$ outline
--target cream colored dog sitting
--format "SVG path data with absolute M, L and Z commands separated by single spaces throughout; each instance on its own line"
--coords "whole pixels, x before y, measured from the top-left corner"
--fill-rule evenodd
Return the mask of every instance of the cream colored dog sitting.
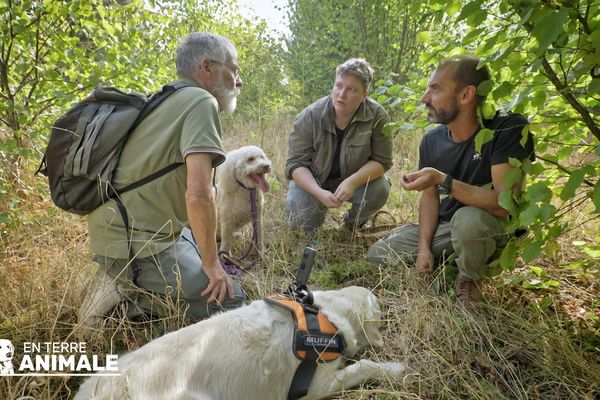
M 230 253 L 232 246 L 232 240 L 234 233 L 252 221 L 252 213 L 251 190 L 255 189 L 256 196 L 254 205 L 257 217 L 256 226 L 256 251 L 260 252 L 263 248 L 262 239 L 262 222 L 263 192 L 267 192 L 269 188 L 265 175 L 271 171 L 271 162 L 260 147 L 255 146 L 245 146 L 227 153 L 225 162 L 217 168 L 216 182 L 217 186 L 217 202 L 219 218 L 221 244 L 220 251 Z
M 294 355 L 293 344 L 295 324 L 291 313 L 285 309 L 262 300 L 257 300 L 243 307 L 216 315 L 208 319 L 158 338 L 135 351 L 118 359 L 118 367 L 121 377 L 91 377 L 82 384 L 75 400 L 100 400 L 119 399 L 142 400 L 285 400 L 300 361 Z M 327 363 L 318 363 L 304 400 L 325 398 L 368 381 L 386 379 L 397 380 L 403 375 L 404 365 L 396 362 L 381 363 L 363 359 L 346 366 L 346 362 L 367 346 L 383 346 L 383 340 L 378 330 L 380 311 L 377 299 L 369 290 L 361 287 L 350 287 L 339 290 L 314 292 L 314 303 L 335 327 L 345 344 L 340 357 Z

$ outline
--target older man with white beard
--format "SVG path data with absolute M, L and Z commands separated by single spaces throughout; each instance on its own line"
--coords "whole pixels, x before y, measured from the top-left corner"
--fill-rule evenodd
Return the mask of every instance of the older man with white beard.
M 95 261 L 126 290 L 121 293 L 129 318 L 164 316 L 173 306 L 185 309 L 188 316 L 195 320 L 203 319 L 218 311 L 237 307 L 242 304 L 244 297 L 241 287 L 230 279 L 219 263 L 216 240 L 217 218 L 215 199 L 211 183 L 211 170 L 226 159 L 222 148 L 219 112 L 234 112 L 242 84 L 237 63 L 237 51 L 228 39 L 213 34 L 196 32 L 185 37 L 177 50 L 176 63 L 179 80 L 171 83 L 185 86 L 166 99 L 158 108 L 148 115 L 130 135 L 123 150 L 114 178 L 115 186 L 122 187 L 170 164 L 179 163 L 183 165 L 153 181 L 122 195 L 121 199 L 127 211 L 128 223 L 126 227 L 114 201 L 108 201 L 90 215 L 88 221 L 89 238 Z M 131 262 L 130 255 L 136 256 Z

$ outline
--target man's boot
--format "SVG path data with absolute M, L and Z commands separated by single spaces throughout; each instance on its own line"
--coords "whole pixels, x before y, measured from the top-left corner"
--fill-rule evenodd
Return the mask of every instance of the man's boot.
M 456 285 L 457 307 L 461 307 L 471 312 L 479 301 L 480 302 L 482 298 L 482 294 L 477 282 L 469 279 L 463 278 L 459 275 L 456 280 Z
M 357 235 L 365 226 L 366 222 L 361 223 L 357 224 L 355 221 L 351 221 L 344 219 L 343 223 L 338 229 L 338 234 L 340 239 L 349 241 L 354 239 Z

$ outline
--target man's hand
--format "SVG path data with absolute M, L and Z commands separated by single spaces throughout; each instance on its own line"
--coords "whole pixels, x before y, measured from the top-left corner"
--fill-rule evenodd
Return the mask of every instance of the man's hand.
M 343 203 L 352 198 L 355 192 L 356 188 L 353 182 L 348 178 L 340 183 L 336 190 L 334 194 L 335 198 L 341 203 Z
M 322 188 L 319 192 L 318 198 L 319 200 L 325 207 L 330 208 L 336 208 L 342 205 L 343 204 L 334 194 L 327 190 L 323 189 Z
M 416 259 L 415 266 L 419 272 L 423 274 L 427 274 L 427 275 L 432 273 L 434 268 L 434 257 L 430 249 L 424 249 L 418 251 L 417 257 Z
M 426 167 L 418 171 L 407 174 L 402 177 L 400 184 L 406 190 L 414 190 L 421 191 L 423 190 L 444 182 L 446 175 L 434 168 L 430 167 Z
M 216 266 L 203 265 L 203 270 L 209 279 L 209 283 L 206 289 L 200 293 L 204 296 L 210 295 L 207 302 L 210 303 L 216 301 L 221 304 L 224 300 L 226 295 L 229 298 L 234 298 L 234 293 L 233 286 L 230 278 L 221 266 L 217 264 Z

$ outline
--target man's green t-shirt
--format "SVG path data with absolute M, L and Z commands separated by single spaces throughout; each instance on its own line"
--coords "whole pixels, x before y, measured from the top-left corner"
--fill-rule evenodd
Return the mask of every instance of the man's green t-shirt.
M 216 99 L 193 81 L 185 80 L 189 84 L 194 86 L 181 89 L 165 100 L 159 107 L 146 117 L 130 135 L 122 153 L 113 181 L 116 187 L 120 188 L 145 177 L 170 164 L 184 162 L 186 156 L 191 153 L 203 152 L 211 155 L 215 166 L 223 162 L 225 158 L 221 140 L 221 127 L 218 115 L 219 109 Z M 187 169 L 184 165 L 145 185 L 126 193 L 121 196 L 128 213 L 133 252 L 139 257 L 147 257 L 160 252 L 172 245 L 188 222 L 185 199 Z M 129 251 L 124 223 L 115 201 L 108 201 L 89 215 L 88 222 L 89 241 L 92 252 L 98 255 L 113 258 L 128 258 Z

